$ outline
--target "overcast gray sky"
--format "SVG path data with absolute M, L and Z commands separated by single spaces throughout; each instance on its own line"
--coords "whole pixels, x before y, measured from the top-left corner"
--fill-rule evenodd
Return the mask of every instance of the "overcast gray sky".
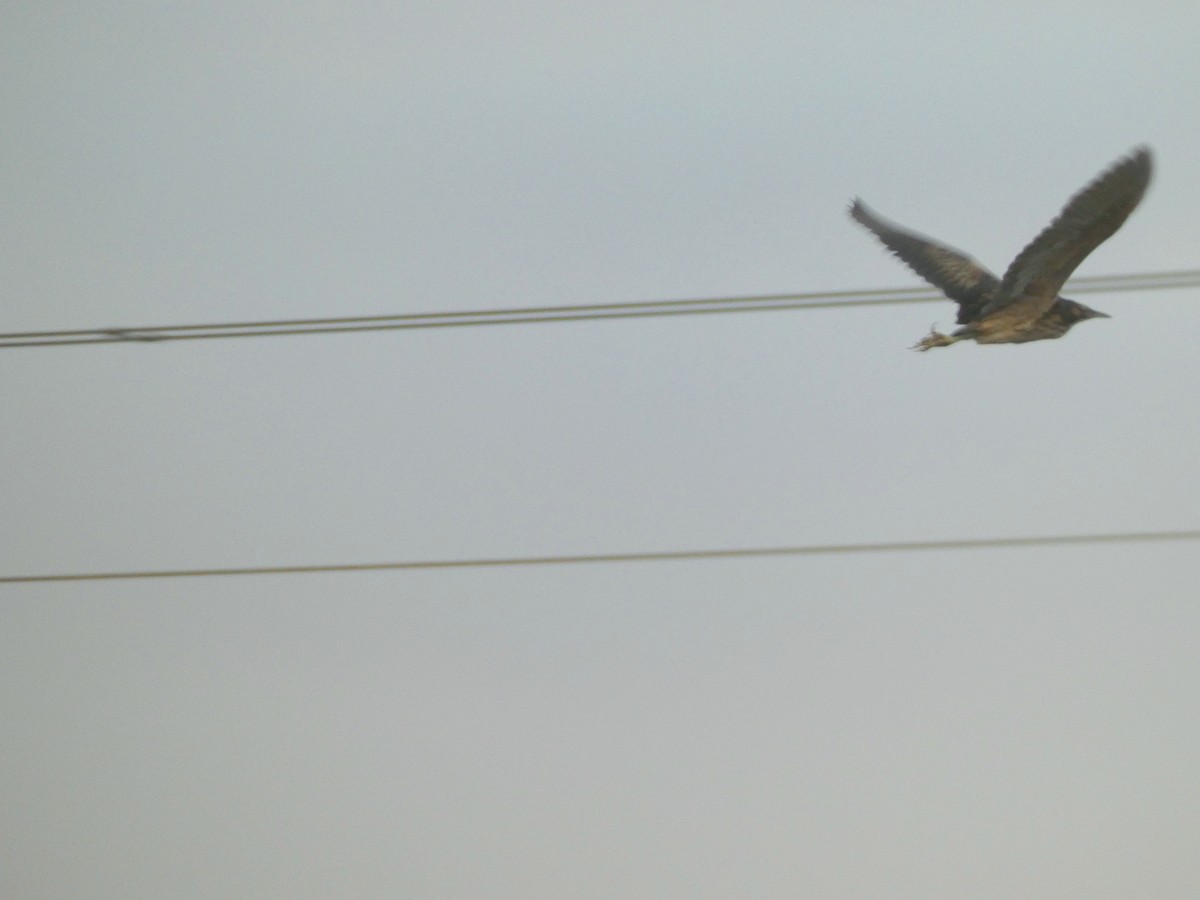
M 0 885 L 11 898 L 1195 897 L 1200 889 L 1197 544 L 1183 543 L 489 569 L 0 586 Z M 893 219 L 959 246 L 999 271 L 1079 187 L 1138 143 L 1155 149 L 1156 177 L 1140 210 L 1078 270 L 1082 276 L 1198 267 L 1200 10 L 1194 3 L 477 2 L 10 4 L 0 16 L 1 331 L 440 311 L 916 285 L 920 282 L 844 216 L 854 194 Z M 505 557 L 1200 528 L 1196 290 L 1084 297 L 1111 315 L 1050 343 L 908 352 L 932 321 L 953 324 L 952 304 L 2 351 L 0 575 Z

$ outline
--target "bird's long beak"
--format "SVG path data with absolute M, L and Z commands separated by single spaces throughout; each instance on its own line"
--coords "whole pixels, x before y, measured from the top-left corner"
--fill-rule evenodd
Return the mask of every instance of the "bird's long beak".
M 1098 318 L 1112 318 L 1112 316 L 1103 312 L 1093 311 L 1091 317 Z

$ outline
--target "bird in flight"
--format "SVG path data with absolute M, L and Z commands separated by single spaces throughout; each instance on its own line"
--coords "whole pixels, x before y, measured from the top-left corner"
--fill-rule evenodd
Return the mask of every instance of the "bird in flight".
M 1142 199 L 1151 177 L 1152 157 L 1149 148 L 1141 147 L 1116 162 L 1071 199 L 1056 219 L 1019 253 L 1000 280 L 966 254 L 883 220 L 856 198 L 850 207 L 849 215 L 872 232 L 899 259 L 958 304 L 957 323 L 962 326 L 947 336 L 934 329 L 911 349 L 924 351 L 972 338 L 978 343 L 1018 343 L 1061 337 L 1080 320 L 1109 317 L 1082 304 L 1059 296 L 1059 291 L 1070 275 L 1093 250 L 1116 232 Z

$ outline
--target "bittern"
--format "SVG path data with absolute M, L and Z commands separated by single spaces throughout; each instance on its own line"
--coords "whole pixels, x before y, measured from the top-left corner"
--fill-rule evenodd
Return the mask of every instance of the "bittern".
M 962 326 L 947 336 L 934 330 L 911 348 L 922 351 L 949 345 L 966 338 L 981 343 L 1020 343 L 1062 337 L 1076 322 L 1108 315 L 1058 295 L 1069 276 L 1092 251 L 1117 231 L 1141 200 L 1150 181 L 1152 166 L 1151 150 L 1142 146 L 1110 167 L 1071 199 L 1057 218 L 1018 254 L 1000 279 L 961 252 L 885 221 L 856 198 L 848 211 L 851 217 L 874 233 L 892 253 L 958 305 L 957 323 Z

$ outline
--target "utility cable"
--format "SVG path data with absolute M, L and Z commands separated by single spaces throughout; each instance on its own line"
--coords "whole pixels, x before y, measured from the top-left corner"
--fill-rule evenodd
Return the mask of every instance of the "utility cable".
M 619 563 L 855 554 L 864 554 L 1001 549 L 1078 545 L 1191 541 L 1200 539 L 1200 530 L 1111 533 L 920 541 L 786 546 L 776 547 L 512 557 L 348 564 L 279 566 L 80 573 L 0 577 L 0 584 L 36 583 L 237 576 L 514 567 L 609 563 Z
M 781 310 L 839 309 L 945 301 L 945 296 L 926 287 L 833 291 L 682 300 L 646 301 L 566 306 L 547 306 L 386 315 L 156 326 L 121 327 L 0 333 L 0 349 L 7 348 L 186 340 L 477 326 Z M 1076 294 L 1200 288 L 1200 269 L 1084 277 L 1072 280 L 1066 290 Z

